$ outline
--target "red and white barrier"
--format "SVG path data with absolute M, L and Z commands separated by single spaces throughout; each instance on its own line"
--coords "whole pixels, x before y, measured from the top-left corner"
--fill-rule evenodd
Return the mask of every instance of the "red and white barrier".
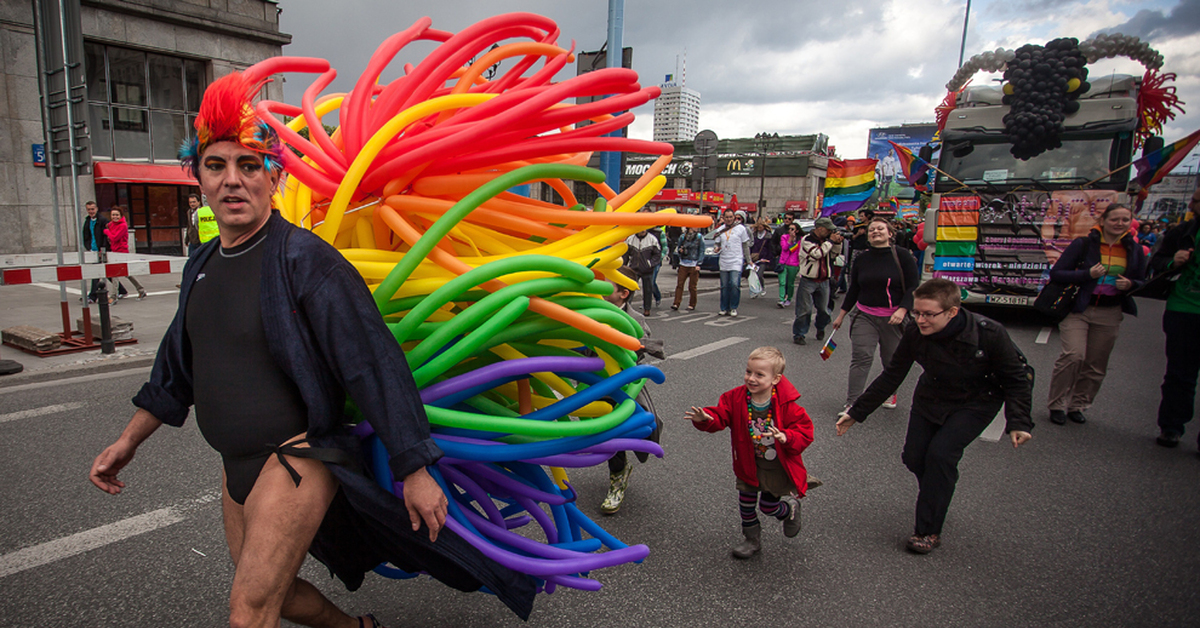
M 101 264 L 72 264 L 57 266 L 35 266 L 0 270 L 0 286 L 39 283 L 49 283 L 93 279 L 180 273 L 187 262 L 187 258 L 158 256 L 154 259 L 140 259 L 135 255 L 129 255 L 127 260 Z M 110 258 L 120 255 L 110 254 Z

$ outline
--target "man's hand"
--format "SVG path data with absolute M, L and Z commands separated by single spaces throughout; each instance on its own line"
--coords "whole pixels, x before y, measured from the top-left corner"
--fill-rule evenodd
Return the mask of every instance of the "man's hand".
M 693 406 L 685 414 L 685 418 L 692 421 L 694 423 L 703 423 L 714 419 L 703 410 L 703 409 Z
M 1018 448 L 1022 444 L 1031 440 L 1032 436 L 1029 432 L 1023 431 L 1012 431 L 1010 434 L 1012 444 L 1014 448 Z
M 773 425 L 768 425 L 767 427 L 768 431 L 772 437 L 776 439 L 780 444 L 787 444 L 788 438 L 786 434 Z
M 132 460 L 136 451 L 136 447 L 123 440 L 118 440 L 99 454 L 94 461 L 89 474 L 89 479 L 97 488 L 113 495 L 119 494 L 126 485 L 117 478 L 118 472 Z
M 424 467 L 407 476 L 403 481 L 403 496 L 414 532 L 418 530 L 422 521 L 429 527 L 430 541 L 435 542 L 439 531 L 444 525 L 446 520 L 448 501 L 441 488 Z
M 849 414 L 844 412 L 839 415 L 836 425 L 837 435 L 842 437 L 856 422 Z
M 1192 249 L 1181 249 L 1174 254 L 1173 263 L 1176 266 L 1180 266 L 1188 262 L 1192 254 Z

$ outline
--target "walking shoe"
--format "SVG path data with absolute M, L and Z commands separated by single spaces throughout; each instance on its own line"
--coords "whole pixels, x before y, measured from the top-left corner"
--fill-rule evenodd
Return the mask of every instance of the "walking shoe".
M 784 306 L 784 301 L 781 300 L 777 302 L 777 307 L 782 309 Z
M 674 311 L 678 311 L 679 309 L 679 305 L 677 304 L 675 304 L 671 306 L 670 309 Z
M 792 303 L 791 299 L 784 299 L 786 300 L 782 303 L 784 307 L 788 307 L 792 305 Z
M 906 547 L 910 552 L 920 554 L 927 554 L 940 545 L 940 539 L 938 534 L 933 534 L 929 535 L 914 535 L 907 540 Z
M 650 316 L 651 312 L 651 310 L 649 309 L 645 309 L 643 312 L 644 316 Z
M 729 316 L 733 317 L 737 317 L 738 315 L 738 313 L 736 309 L 732 309 L 729 314 Z
M 1169 448 L 1173 448 L 1178 446 L 1181 436 L 1181 435 L 1172 432 L 1162 431 L 1156 439 L 1156 443 L 1161 446 Z
M 1066 413 L 1061 410 L 1051 410 L 1049 418 L 1052 423 L 1059 425 L 1065 425 L 1067 417 Z
M 718 314 L 720 316 L 727 316 L 729 315 L 728 311 L 724 310 L 720 310 Z
M 757 553 L 761 550 L 761 525 L 757 524 L 742 528 L 745 539 L 734 546 L 731 553 L 736 558 L 743 559 L 747 559 Z
M 825 333 L 823 329 L 818 329 L 815 336 L 817 341 L 823 340 Z
M 793 538 L 801 531 L 801 519 L 800 502 L 794 497 L 787 495 L 780 499 L 789 506 L 789 513 L 783 520 L 783 532 L 786 538 Z
M 793 339 L 793 343 L 797 345 L 806 345 L 805 337 L 801 336 L 794 336 Z
M 1086 423 L 1087 419 L 1081 411 L 1075 410 L 1067 413 L 1066 417 L 1071 421 L 1078 424 L 1082 424 Z
M 893 409 L 897 407 L 897 396 L 898 395 L 894 394 L 881 404 L 881 406 L 886 409 Z
M 688 311 L 692 311 L 695 310 L 695 306 L 688 306 L 687 309 Z
M 610 474 L 610 488 L 605 498 L 600 507 L 601 512 L 605 514 L 615 514 L 619 509 L 623 500 L 628 484 L 629 477 L 632 471 L 632 465 L 628 464 L 622 471 L 616 473 Z
M 144 300 L 147 296 L 147 292 L 146 294 L 145 290 L 140 290 L 138 294 L 137 300 Z

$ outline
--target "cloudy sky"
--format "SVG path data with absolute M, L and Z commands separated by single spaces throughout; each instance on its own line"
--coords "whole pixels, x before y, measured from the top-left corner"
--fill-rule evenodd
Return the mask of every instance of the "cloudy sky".
M 750 137 L 761 131 L 785 134 L 826 133 L 842 157 L 865 157 L 869 128 L 934 120 L 934 110 L 958 64 L 966 0 L 855 0 L 847 3 L 818 0 L 758 0 L 754 2 L 625 0 L 624 46 L 634 48 L 634 66 L 644 84 L 658 84 L 686 58 L 686 85 L 702 93 L 700 127 L 714 130 L 721 137 Z M 559 44 L 583 51 L 598 50 L 607 40 L 607 0 L 449 0 L 418 2 L 398 0 L 280 0 L 282 30 L 294 36 L 284 54 L 328 58 L 340 75 L 329 91 L 348 90 L 379 43 L 423 16 L 431 16 L 434 28 L 455 32 L 488 16 L 513 11 L 532 11 L 554 19 L 563 31 Z M 1177 73 L 1176 87 L 1189 112 L 1176 118 L 1163 132 L 1169 142 L 1200 128 L 1200 0 L 973 0 L 966 42 L 966 57 L 1000 47 L 1012 49 L 1026 43 L 1042 44 L 1060 35 L 1086 39 L 1102 31 L 1140 36 L 1165 56 L 1164 70 Z M 384 80 L 398 76 L 402 63 L 417 63 L 434 47 L 425 41 L 403 50 Z M 1142 74 L 1141 65 L 1127 60 L 1107 60 L 1089 66 L 1092 77 L 1112 72 Z M 651 138 L 652 108 L 643 107 L 630 131 L 633 137 Z M 296 75 L 286 87 L 287 99 L 296 102 L 310 78 Z M 1199 149 L 1184 163 L 1195 170 L 1200 157 Z M 974 81 L 977 85 L 999 75 L 979 74 Z M 570 65 L 559 78 L 567 78 L 575 72 Z

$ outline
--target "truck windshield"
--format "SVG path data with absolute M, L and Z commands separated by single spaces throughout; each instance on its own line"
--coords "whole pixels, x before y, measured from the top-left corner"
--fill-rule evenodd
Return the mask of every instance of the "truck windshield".
M 1010 154 L 1010 145 L 1005 142 L 988 143 L 968 140 L 947 141 L 942 150 L 939 167 L 968 185 L 984 185 L 1005 186 L 1035 183 L 1057 185 L 1081 184 L 1103 177 L 1109 170 L 1110 154 L 1113 144 L 1112 138 L 1064 140 L 1061 148 L 1048 151 L 1027 161 L 1016 159 Z M 957 185 L 944 175 L 939 175 L 939 187 Z

